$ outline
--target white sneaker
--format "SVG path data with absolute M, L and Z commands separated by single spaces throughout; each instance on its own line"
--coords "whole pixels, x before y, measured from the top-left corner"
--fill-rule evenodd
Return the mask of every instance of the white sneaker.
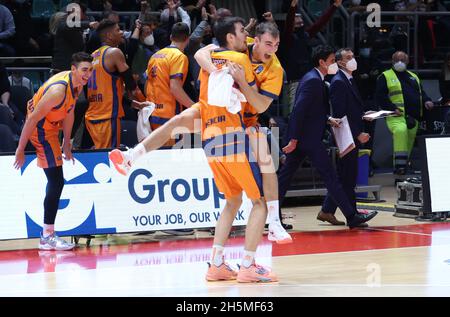
M 285 244 L 292 243 L 292 238 L 289 233 L 285 230 L 281 224 L 277 222 L 275 222 L 269 224 L 269 230 L 268 239 L 269 241 L 273 241 L 279 244 Z
M 43 237 L 42 234 L 40 238 L 39 248 L 40 250 L 44 250 L 63 251 L 72 250 L 75 246 L 75 244 L 67 242 L 67 241 L 59 237 L 54 234 L 51 235 L 47 237 Z
M 113 164 L 116 170 L 121 174 L 125 176 L 127 175 L 131 168 L 131 160 L 130 156 L 128 152 L 129 150 L 123 152 L 117 149 L 115 149 L 108 153 L 109 158 Z

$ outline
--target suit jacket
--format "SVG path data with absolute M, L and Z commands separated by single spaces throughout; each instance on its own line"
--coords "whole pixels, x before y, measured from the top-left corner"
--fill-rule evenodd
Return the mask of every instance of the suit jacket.
M 358 135 L 364 131 L 364 125 L 362 117 L 364 114 L 364 104 L 356 85 L 352 85 L 342 70 L 339 70 L 337 74 L 333 78 L 330 87 L 330 101 L 334 118 L 342 118 L 343 116 L 347 116 L 352 134 L 356 144 Z
M 322 141 L 323 134 L 326 127 L 327 120 L 329 113 L 329 105 L 327 89 L 318 71 L 315 68 L 304 75 L 296 91 L 295 104 L 290 117 L 288 131 L 289 140 L 294 139 L 298 140 L 299 146 L 316 144 Z

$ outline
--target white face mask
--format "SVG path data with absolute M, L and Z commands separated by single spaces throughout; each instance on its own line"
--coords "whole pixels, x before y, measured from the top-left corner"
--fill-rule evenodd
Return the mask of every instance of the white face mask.
M 353 57 L 351 60 L 347 62 L 346 67 L 346 69 L 350 71 L 351 72 L 355 71 L 357 68 L 357 63 L 355 59 Z
M 334 63 L 328 66 L 328 70 L 327 71 L 328 75 L 334 75 L 336 74 L 338 70 L 338 66 L 337 63 Z
M 401 61 L 397 62 L 393 65 L 393 67 L 396 71 L 401 72 L 405 71 L 407 67 L 405 63 Z
M 144 39 L 144 44 L 148 46 L 153 46 L 154 44 L 154 38 L 153 33 L 149 35 Z

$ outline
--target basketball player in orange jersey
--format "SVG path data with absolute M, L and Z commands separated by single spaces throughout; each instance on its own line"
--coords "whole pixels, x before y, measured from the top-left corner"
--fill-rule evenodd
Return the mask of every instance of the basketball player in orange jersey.
M 85 115 L 85 121 L 86 127 L 92 139 L 96 149 L 111 148 L 115 148 L 120 146 L 120 120 L 124 115 L 122 100 L 124 92 L 124 82 L 126 90 L 134 97 L 145 100 L 134 79 L 131 70 L 127 64 L 123 53 L 118 47 L 124 40 L 123 33 L 117 23 L 110 20 L 102 20 L 96 30 L 100 37 L 102 42 L 102 46 L 92 53 L 93 59 L 94 70 L 88 84 L 88 96 L 89 106 Z
M 188 58 L 183 52 L 189 41 L 189 27 L 184 23 L 177 23 L 172 27 L 171 36 L 171 44 L 165 48 L 158 51 L 149 60 L 147 71 L 146 93 L 147 101 L 153 102 L 156 106 L 150 118 L 151 128 L 155 130 L 181 112 L 183 107 L 189 108 L 194 103 L 184 90 L 183 85 L 186 79 L 188 70 Z M 163 146 L 171 148 L 174 144 L 175 140 L 170 140 Z
M 83 52 L 73 54 L 71 70 L 58 73 L 44 83 L 28 103 L 27 108 L 27 119 L 23 128 L 15 155 L 14 167 L 18 169 L 23 166 L 25 159 L 24 150 L 29 139 L 36 149 L 37 159 L 37 165 L 43 169 L 48 181 L 44 203 L 44 223 L 39 245 L 39 249 L 48 250 L 69 250 L 74 248 L 74 244 L 69 243 L 55 235 L 54 225 L 60 198 L 64 184 L 62 164 L 62 157 L 66 160 L 73 160 L 70 138 L 74 119 L 74 107 L 79 94 L 91 75 L 93 69 L 91 56 Z M 63 145 L 63 157 L 60 146 L 58 136 L 62 128 L 64 134 Z
M 257 26 L 254 42 L 244 49 L 251 59 L 253 72 L 255 76 L 258 93 L 251 89 L 247 89 L 243 92 L 250 104 L 261 105 L 263 112 L 269 107 L 273 100 L 277 99 L 282 87 L 283 72 L 282 67 L 275 54 L 279 44 L 279 31 L 275 24 L 265 22 Z M 257 132 L 252 128 L 257 126 L 257 119 L 258 111 L 247 103 L 247 108 L 244 114 L 244 123 L 250 136 L 251 145 L 262 171 L 263 179 L 264 196 L 266 200 L 268 209 L 269 231 L 268 240 L 280 243 L 291 243 L 292 239 L 283 227 L 280 221 L 278 195 L 278 183 L 274 165 L 268 147 L 266 136 L 261 133 Z M 170 138 L 174 129 L 184 128 L 189 131 L 193 132 L 195 119 L 200 119 L 200 114 L 188 109 L 165 125 L 142 142 L 143 146 L 135 147 L 143 153 L 154 150 L 162 142 Z M 217 69 L 211 61 L 211 52 L 218 46 L 210 45 L 196 52 L 195 57 L 202 68 L 210 73 Z M 245 89 L 245 82 L 239 83 Z M 138 153 L 132 149 L 131 153 Z M 236 70 L 239 68 L 231 67 Z
M 266 110 L 274 100 L 277 100 L 282 88 L 283 78 L 283 69 L 278 59 L 275 54 L 278 49 L 280 41 L 280 36 L 278 28 L 275 23 L 267 22 L 259 24 L 256 28 L 254 41 L 246 47 L 246 51 L 251 61 L 259 93 L 255 93 L 245 85 L 244 71 L 239 70 L 239 67 L 232 67 L 232 70 L 236 70 L 239 76 L 234 76 L 244 94 L 249 102 L 244 114 L 244 123 L 248 130 L 246 130 L 250 137 L 250 143 L 255 154 L 262 172 L 263 181 L 264 195 L 268 209 L 269 231 L 268 240 L 282 244 L 292 242 L 292 238 L 282 226 L 279 215 L 278 186 L 278 181 L 275 168 L 269 149 L 267 141 L 267 136 L 262 132 L 258 131 L 258 116 L 259 112 L 250 105 L 259 104 Z M 214 45 L 210 45 L 199 50 L 194 56 L 201 67 L 209 72 L 217 70 L 211 59 L 211 52 L 218 47 Z
M 267 269 L 255 264 L 255 255 L 257 246 L 261 239 L 267 215 L 267 210 L 264 200 L 261 195 L 262 191 L 261 175 L 257 163 L 250 159 L 251 154 L 245 145 L 249 142 L 243 126 L 243 115 L 247 105 L 242 103 L 242 111 L 232 115 L 226 108 L 208 105 L 208 85 L 209 73 L 203 70 L 201 72 L 200 102 L 168 121 L 164 126 L 157 130 L 136 147 L 126 152 L 115 150 L 110 153 L 110 158 L 117 170 L 125 175 L 133 162 L 148 150 L 156 149 L 159 144 L 168 138 L 175 129 L 177 124 L 195 131 L 194 122 L 196 118 L 201 118 L 201 133 L 206 155 L 214 176 L 217 187 L 225 195 L 226 204 L 216 225 L 212 257 L 212 262 L 209 266 L 206 276 L 207 281 L 228 280 L 237 279 L 238 282 L 273 282 L 278 281 L 276 275 Z M 217 21 L 214 27 L 214 32 L 221 47 L 212 53 L 212 58 L 216 66 L 220 67 L 230 62 L 242 65 L 245 72 L 246 86 L 255 86 L 256 93 L 255 79 L 248 55 L 238 52 L 246 49 L 246 34 L 243 20 L 239 18 L 229 17 Z M 229 235 L 235 215 L 242 203 L 242 194 L 243 190 L 252 201 L 253 205 L 246 228 L 244 253 L 239 273 L 232 269 L 224 260 L 224 247 Z M 258 104 L 254 107 L 259 111 L 263 111 L 262 107 Z M 164 132 L 155 135 L 160 129 Z M 232 142 L 223 143 L 223 139 Z

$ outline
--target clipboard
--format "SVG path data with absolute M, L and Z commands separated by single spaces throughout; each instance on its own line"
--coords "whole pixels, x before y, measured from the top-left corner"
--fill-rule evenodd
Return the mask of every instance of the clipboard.
M 372 112 L 368 113 L 364 115 L 363 116 L 362 118 L 367 121 L 372 121 L 378 119 L 396 115 L 394 111 L 380 110 L 382 111 Z
M 350 152 L 355 148 L 355 145 L 350 127 L 347 117 L 348 116 L 344 116 L 341 120 L 340 127 L 336 128 L 337 127 L 332 127 L 333 134 L 339 151 L 339 157 L 341 158 Z

